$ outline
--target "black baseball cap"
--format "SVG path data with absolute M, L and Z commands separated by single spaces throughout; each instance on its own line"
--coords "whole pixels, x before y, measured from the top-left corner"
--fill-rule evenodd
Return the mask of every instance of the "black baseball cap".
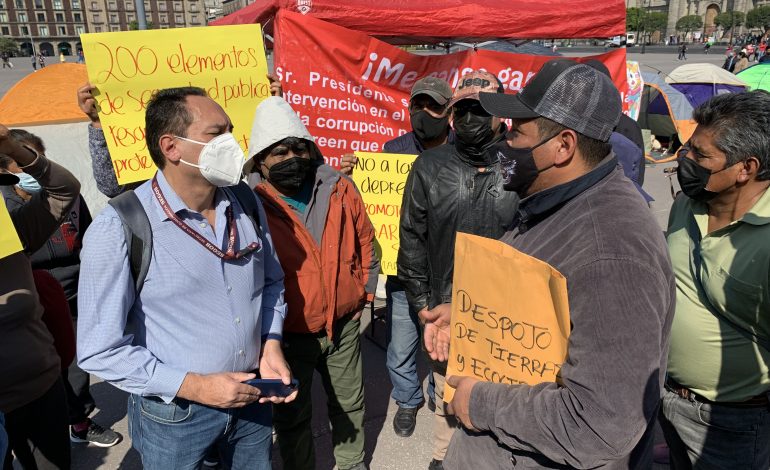
M 0 186 L 9 186 L 13 185 L 18 184 L 19 180 L 19 178 L 13 174 L 10 173 L 0 172 Z
M 609 78 L 588 65 L 580 64 L 568 59 L 557 59 L 545 63 L 540 70 L 518 94 L 480 93 L 479 97 L 481 105 L 486 111 L 495 116 L 517 119 L 529 119 L 544 117 L 591 138 L 604 142 L 608 141 L 620 118 L 622 111 L 621 96 Z
M 607 67 L 604 63 L 600 61 L 595 59 L 591 59 L 583 63 L 593 68 L 606 76 L 611 78 L 611 73 Z

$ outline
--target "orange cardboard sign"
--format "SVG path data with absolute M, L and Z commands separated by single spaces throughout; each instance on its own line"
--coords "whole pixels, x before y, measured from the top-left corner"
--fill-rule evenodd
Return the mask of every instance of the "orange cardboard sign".
M 549 264 L 525 254 L 502 242 L 459 232 L 456 243 L 452 306 L 451 337 L 447 376 L 454 375 L 474 377 L 484 381 L 508 384 L 534 384 L 557 381 L 561 366 L 566 361 L 570 323 L 566 278 Z M 444 400 L 450 402 L 455 391 L 447 385 Z

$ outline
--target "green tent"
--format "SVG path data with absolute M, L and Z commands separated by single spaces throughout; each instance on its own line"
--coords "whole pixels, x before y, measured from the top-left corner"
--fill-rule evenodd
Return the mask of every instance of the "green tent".
M 754 65 L 738 73 L 737 76 L 749 85 L 752 90 L 760 89 L 770 91 L 770 62 L 765 62 Z

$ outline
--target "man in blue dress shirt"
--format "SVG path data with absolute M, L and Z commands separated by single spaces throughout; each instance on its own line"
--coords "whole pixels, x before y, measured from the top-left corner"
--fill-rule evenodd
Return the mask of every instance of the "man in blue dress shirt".
M 198 469 L 208 448 L 216 446 L 227 469 L 270 469 L 271 405 L 285 399 L 261 396 L 258 389 L 242 382 L 256 377 L 281 379 L 288 384 L 292 378 L 280 345 L 285 311 L 283 277 L 266 222 L 259 233 L 229 187 L 240 181 L 243 153 L 231 133 L 232 123 L 223 109 L 200 89 L 191 87 L 160 90 L 146 108 L 146 135 L 148 150 L 159 171 L 135 191 L 152 229 L 152 257 L 143 286 L 138 292 L 130 267 L 126 238 L 119 214 L 109 205 L 94 221 L 84 239 L 79 289 L 78 362 L 83 369 L 130 393 L 128 405 L 129 432 L 146 470 Z M 261 220 L 265 221 L 262 206 L 258 206 Z

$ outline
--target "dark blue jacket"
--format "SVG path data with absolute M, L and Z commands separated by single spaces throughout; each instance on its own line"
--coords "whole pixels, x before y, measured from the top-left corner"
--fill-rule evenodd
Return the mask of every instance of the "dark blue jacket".
M 426 150 L 417 138 L 413 131 L 411 131 L 401 136 L 393 139 L 385 143 L 382 150 L 386 153 L 390 153 L 412 155 L 419 155 Z M 448 137 L 447 143 L 453 144 L 455 139 L 454 131 L 450 129 Z
M 644 155 L 642 149 L 629 139 L 617 132 L 613 132 L 609 141 L 612 146 L 613 151 L 616 155 L 626 177 L 632 181 L 640 193 L 648 203 L 654 199 L 642 189 L 640 181 L 643 174 L 644 166 Z

